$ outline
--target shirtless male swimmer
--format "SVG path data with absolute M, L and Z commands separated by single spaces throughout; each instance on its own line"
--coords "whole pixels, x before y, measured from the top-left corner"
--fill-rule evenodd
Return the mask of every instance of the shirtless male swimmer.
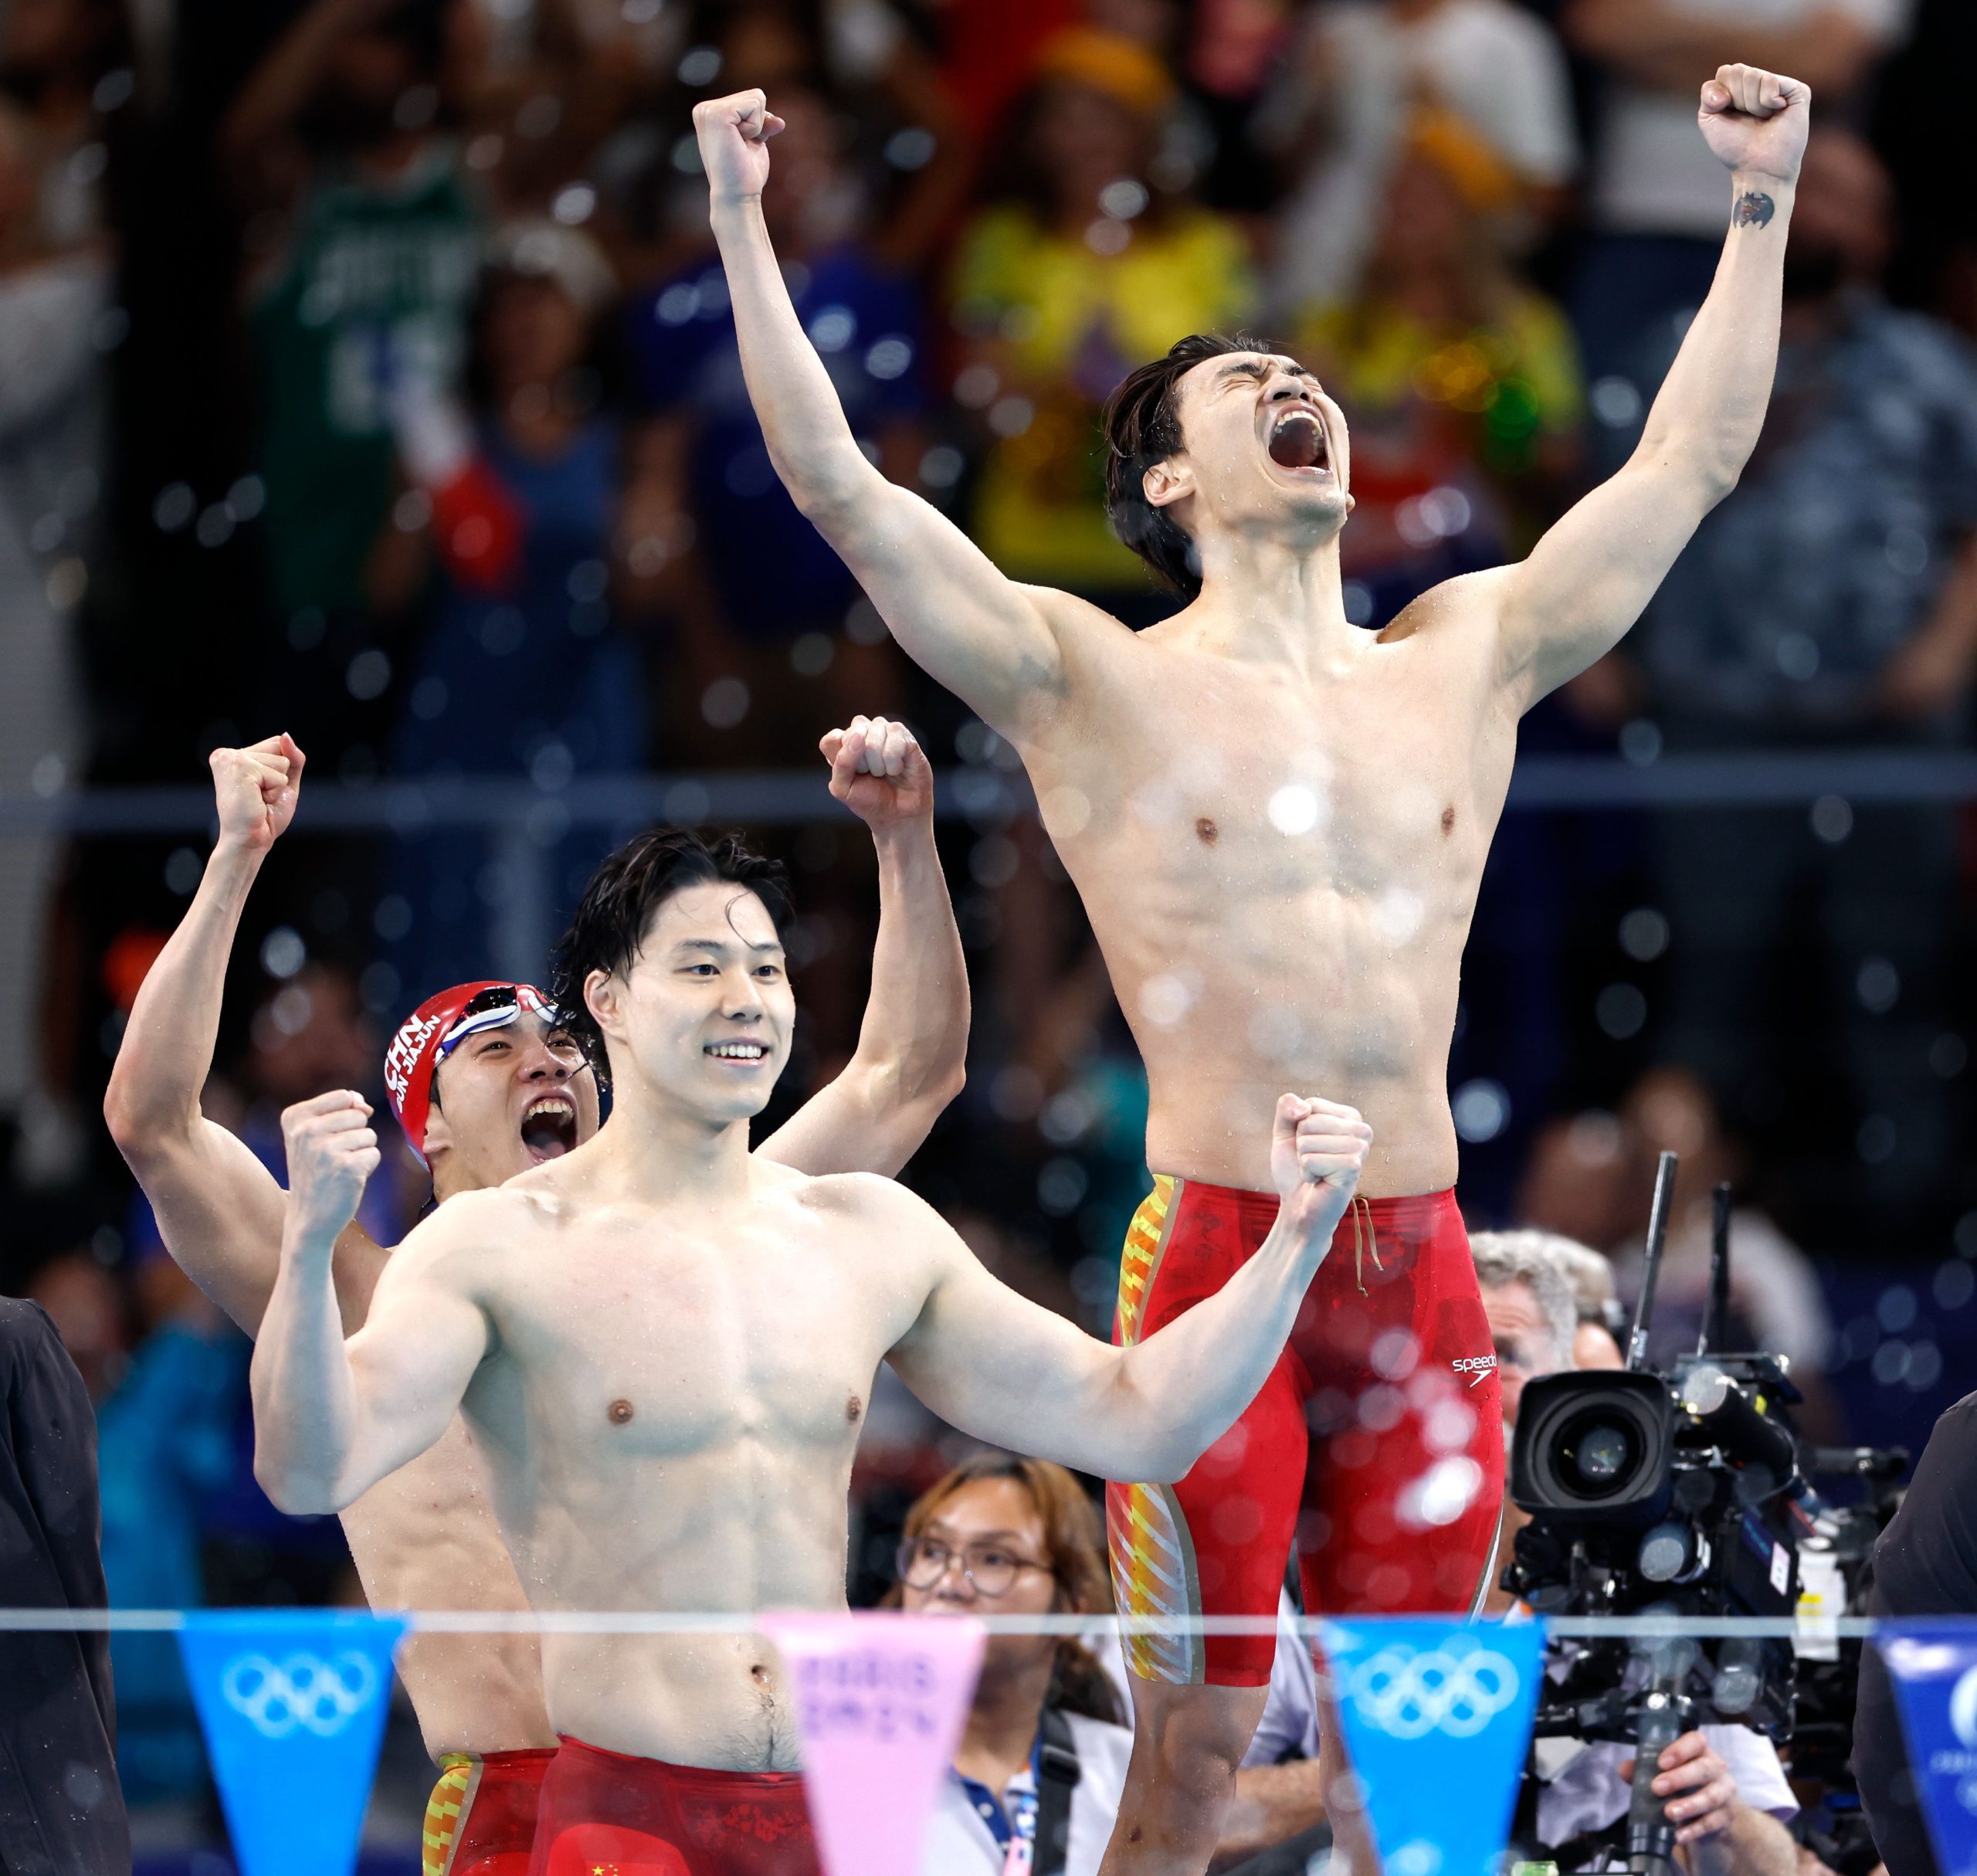
M 166 1245 L 191 1276 L 251 1336 L 259 1330 L 279 1263 L 285 1197 L 274 1178 L 235 1137 L 201 1114 L 200 1093 L 211 1068 L 229 954 L 249 890 L 296 810 L 305 757 L 291 739 L 281 737 L 212 756 L 220 833 L 192 907 L 146 978 L 123 1040 L 104 1108 L 111 1131 L 153 1203 Z M 961 1085 L 969 1018 L 965 962 L 934 843 L 932 773 L 912 735 L 897 723 L 862 718 L 823 738 L 833 792 L 870 825 L 879 853 L 880 914 L 870 998 L 856 1052 L 845 1070 L 761 1146 L 765 1156 L 809 1173 L 899 1170 Z M 409 1139 L 431 1167 L 437 1200 L 485 1189 L 575 1148 L 598 1129 L 598 1091 L 581 1053 L 531 986 L 473 983 L 439 993 L 408 1020 L 387 1059 L 386 1076 Z M 544 1709 L 538 1647 L 533 1635 L 411 1635 L 397 1658 L 429 1751 L 443 1769 L 426 1819 L 427 1876 L 523 1876 L 531 1851 L 540 1783 L 557 1741 Z M 429 1450 L 347 1508 L 342 1521 L 366 1594 L 375 1606 L 525 1613 L 529 1605 L 497 1528 L 470 1433 L 454 1419 Z M 344 1324 L 358 1325 L 389 1253 L 353 1223 L 337 1240 L 334 1274 Z
M 775 467 L 797 504 L 839 552 L 904 649 L 1020 752 L 1045 825 L 1080 892 L 1149 1072 L 1148 1164 L 1160 1174 L 1127 1240 L 1117 1332 L 1128 1343 L 1215 1291 L 1270 1221 L 1264 1120 L 1281 1087 L 1322 1087 L 1362 1108 L 1375 1132 L 1365 1185 L 1278 1369 L 1238 1429 L 1176 1488 L 1115 1484 L 1107 1504 L 1115 1577 L 1123 1609 L 1268 1616 L 1294 1536 L 1311 1610 L 1466 1610 L 1478 1596 L 1493 1551 L 1504 1462 L 1492 1348 L 1453 1192 L 1458 1155 L 1445 1081 L 1463 948 L 1524 711 L 1613 646 L 1635 619 L 1705 513 L 1731 489 L 1759 434 L 1775 370 L 1782 255 L 1809 110 L 1805 85 L 1738 64 L 1702 86 L 1701 134 L 1731 171 L 1730 226 L 1719 270 L 1626 467 L 1552 527 L 1525 562 L 1453 580 L 1422 596 L 1376 636 L 1348 623 L 1337 543 L 1351 504 L 1345 419 L 1307 371 L 1248 341 L 1194 337 L 1125 379 L 1107 410 L 1109 497 L 1121 536 L 1190 602 L 1174 618 L 1137 633 L 1077 597 L 1009 582 L 946 518 L 866 461 L 789 300 L 761 215 L 775 120 L 758 90 L 700 104 L 695 122 L 748 387 Z M 1137 1744 L 1106 1876 L 1194 1876 L 1206 1866 L 1268 1683 L 1274 1640 L 1267 1634 L 1134 1648 Z
M 859 1174 L 814 1179 L 747 1153 L 748 1131 L 786 1060 L 793 1009 L 778 928 L 786 907 L 776 870 L 734 846 L 713 850 L 660 833 L 642 836 L 604 862 L 561 945 L 552 993 L 612 1091 L 612 1114 L 592 1141 L 496 1189 L 462 1196 L 421 1223 L 384 1267 L 364 1326 L 345 1342 L 331 1281 L 331 1250 L 379 1155 L 359 1097 L 328 1096 L 285 1115 L 293 1184 L 280 1266 L 253 1358 L 257 1474 L 279 1505 L 298 1512 L 339 1509 L 424 1450 L 463 1411 L 486 1467 L 504 1538 L 538 1610 L 729 1612 L 845 1606 L 849 1469 L 876 1369 L 885 1359 L 935 1413 L 975 1437 L 1104 1474 L 1177 1478 L 1231 1425 L 1270 1372 L 1356 1184 L 1371 1131 L 1351 1109 L 1284 1094 L 1274 1106 L 1266 1157 L 1279 1206 L 1262 1246 L 1212 1299 L 1131 1348 L 1111 1348 L 999 1284 L 928 1206 L 892 1181 Z M 764 1642 L 746 1633 L 548 1633 L 541 1650 L 548 1715 L 562 1741 L 544 1782 L 532 1876 L 570 1876 L 622 1862 L 678 1876 L 816 1876 L 785 1688 Z

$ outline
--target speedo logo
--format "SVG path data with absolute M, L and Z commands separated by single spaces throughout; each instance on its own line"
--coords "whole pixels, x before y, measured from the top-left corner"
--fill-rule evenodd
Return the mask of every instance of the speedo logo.
M 1467 1374 L 1471 1376 L 1468 1384 L 1472 1389 L 1487 1375 L 1495 1371 L 1498 1365 L 1497 1355 L 1492 1355 L 1457 1358 L 1450 1362 L 1452 1370 L 1458 1376 Z

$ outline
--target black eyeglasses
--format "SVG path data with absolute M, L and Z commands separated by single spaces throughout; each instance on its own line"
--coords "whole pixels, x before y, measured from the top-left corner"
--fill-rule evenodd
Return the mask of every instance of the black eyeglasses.
M 903 1540 L 895 1557 L 899 1578 L 906 1586 L 922 1592 L 936 1588 L 958 1558 L 965 1579 L 982 1596 L 998 1599 L 1012 1589 L 1019 1576 L 1026 1570 L 1054 1574 L 1050 1566 L 1017 1555 L 1002 1546 L 989 1542 L 966 1545 L 958 1550 L 938 1538 L 924 1535 Z

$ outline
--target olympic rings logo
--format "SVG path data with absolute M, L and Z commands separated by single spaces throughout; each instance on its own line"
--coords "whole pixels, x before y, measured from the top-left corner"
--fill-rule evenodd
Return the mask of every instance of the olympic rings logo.
M 338 1734 L 370 1703 L 378 1690 L 378 1678 L 372 1662 L 361 1652 L 349 1650 L 330 1662 L 305 1652 L 291 1655 L 278 1663 L 260 1654 L 245 1654 L 228 1664 L 221 1686 L 226 1701 L 266 1738 L 281 1740 L 301 1728 L 325 1739 Z
M 1402 1645 L 1382 1649 L 1353 1671 L 1348 1691 L 1360 1717 L 1368 1725 L 1400 1740 L 1416 1740 L 1437 1732 L 1456 1739 L 1473 1738 L 1515 1701 L 1521 1684 L 1515 1667 L 1504 1655 L 1479 1645 L 1460 1655 L 1440 1649 L 1420 1653 Z

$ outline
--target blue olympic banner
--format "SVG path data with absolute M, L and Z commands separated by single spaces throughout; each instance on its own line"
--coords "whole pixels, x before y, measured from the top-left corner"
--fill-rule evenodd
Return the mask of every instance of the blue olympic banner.
M 394 1650 L 407 1625 L 402 1620 L 357 1612 L 273 1610 L 188 1613 L 180 1642 L 241 1876 L 350 1876 L 354 1867 L 388 1704 Z
M 1895 1690 L 1911 1766 L 1943 1876 L 1977 1876 L 1977 1623 L 1897 1621 L 1882 1623 L 1875 1639 Z
M 1507 1835 L 1542 1674 L 1544 1628 L 1539 1623 L 1473 1624 L 1422 1617 L 1369 1617 L 1323 1623 L 1320 1634 L 1344 1737 L 1383 1866 L 1393 1876 L 1492 1876 Z

